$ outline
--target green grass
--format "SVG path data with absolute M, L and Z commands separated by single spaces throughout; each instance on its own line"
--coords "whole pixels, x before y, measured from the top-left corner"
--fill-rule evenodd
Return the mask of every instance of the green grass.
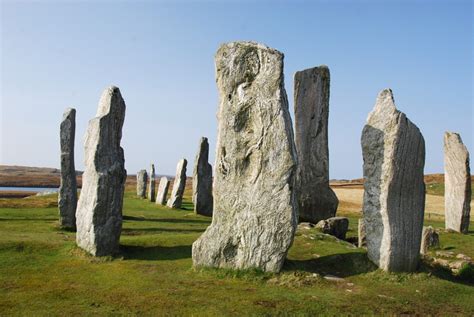
M 444 270 L 424 264 L 416 274 L 388 274 L 376 269 L 367 259 L 365 250 L 356 248 L 350 244 L 319 233 L 315 229 L 298 231 L 283 270 L 279 275 L 253 270 L 240 271 L 192 268 L 191 245 L 210 223 L 210 219 L 192 214 L 192 204 L 186 201 L 185 210 L 173 210 L 133 197 L 133 192 L 127 192 L 124 204 L 124 220 L 121 241 L 121 254 L 114 258 L 93 258 L 75 247 L 75 233 L 58 230 L 57 224 L 57 208 L 53 207 L 0 208 L 0 315 L 168 315 L 290 315 L 391 314 L 474 315 L 474 286 Z M 467 235 L 441 233 L 441 248 L 474 257 L 474 232 Z M 350 219 L 349 238 L 357 236 L 357 216 L 346 214 Z M 344 277 L 344 282 L 328 281 L 321 277 L 328 274 Z M 444 223 L 430 221 L 430 225 L 442 228 Z M 473 272 L 466 269 L 465 275 L 470 276 Z
M 443 183 L 428 183 L 430 184 L 426 184 L 426 190 L 427 194 L 435 195 L 440 196 L 444 196 L 445 186 L 445 184 Z M 471 181 L 471 188 L 474 188 L 474 181 Z M 472 197 L 472 192 L 471 194 L 471 199 Z

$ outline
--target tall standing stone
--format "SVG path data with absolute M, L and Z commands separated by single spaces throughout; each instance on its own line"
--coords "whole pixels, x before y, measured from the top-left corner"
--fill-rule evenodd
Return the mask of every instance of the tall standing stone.
M 425 203 L 425 189 L 423 172 L 425 159 L 425 148 L 424 139 L 418 128 L 401 112 L 396 109 L 391 89 L 385 89 L 379 93 L 375 107 L 368 117 L 367 122 L 363 130 L 361 139 L 364 163 L 364 194 L 363 213 L 366 232 L 368 258 L 385 271 L 413 271 L 418 267 Z
M 155 169 L 154 164 L 151 164 L 150 173 L 149 187 L 148 194 L 149 192 L 148 197 L 150 201 L 151 202 L 155 202 L 156 197 L 155 194 Z
M 170 183 L 169 179 L 167 177 L 163 176 L 164 177 L 161 177 L 157 193 L 156 200 L 156 204 L 158 204 L 165 205 L 168 191 Z
M 212 166 L 208 162 L 209 148 L 208 139 L 203 136 L 200 140 L 197 154 L 195 159 L 195 163 L 193 173 L 193 200 L 195 213 L 206 216 L 212 216 L 213 207 L 212 186 Z
M 263 45 L 251 42 L 236 42 L 221 45 L 215 57 L 217 83 L 220 99 L 218 114 L 218 135 L 214 184 L 214 209 L 212 223 L 198 240 L 193 243 L 192 256 L 194 265 L 237 269 L 256 268 L 266 271 L 276 272 L 280 270 L 292 243 L 297 225 L 297 204 L 294 189 L 296 166 L 296 152 L 283 75 L 283 53 Z
M 365 231 L 366 231 L 365 227 L 364 220 L 365 219 L 361 218 L 359 219 L 358 220 L 358 247 L 361 248 L 366 246 L 366 235 Z
M 295 141 L 298 157 L 297 180 L 297 193 L 299 208 L 299 221 L 315 223 L 335 216 L 338 205 L 338 199 L 334 192 L 329 186 L 329 160 L 328 137 L 329 100 L 330 90 L 330 74 L 327 66 L 321 66 L 301 71 L 295 73 L 294 80 L 295 137 Z
M 137 196 L 144 199 L 146 198 L 146 194 L 148 179 L 148 175 L 146 170 L 142 169 L 137 174 Z
M 61 175 L 58 199 L 59 215 L 59 223 L 62 228 L 73 230 L 76 228 L 76 222 L 77 192 L 76 173 L 75 168 L 74 155 L 75 133 L 75 124 L 76 110 L 72 108 L 67 108 L 64 113 L 62 121 L 60 125 L 60 139 L 61 161 Z
M 470 164 L 469 153 L 459 134 L 451 132 L 446 132 L 444 136 L 444 158 L 445 180 L 445 223 L 446 229 L 448 229 L 467 234 L 468 232 L 470 219 L 471 185 Z
M 118 251 L 122 224 L 122 213 L 124 186 L 127 174 L 124 165 L 124 152 L 120 145 L 126 107 L 119 88 L 112 86 L 104 91 L 100 100 L 96 117 L 90 120 L 85 138 L 85 170 L 83 176 L 83 184 L 77 210 L 77 232 L 76 239 L 78 246 L 95 256 L 102 256 L 111 255 Z
M 182 158 L 178 163 L 172 191 L 171 196 L 166 205 L 171 208 L 181 208 L 183 196 L 185 188 L 186 182 L 186 174 L 187 160 Z

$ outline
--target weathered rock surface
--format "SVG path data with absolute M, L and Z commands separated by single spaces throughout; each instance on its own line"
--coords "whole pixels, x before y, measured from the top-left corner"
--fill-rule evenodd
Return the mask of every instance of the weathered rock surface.
M 76 123 L 75 125 L 76 110 L 72 108 L 67 108 L 64 113 L 60 126 L 61 174 L 58 198 L 59 216 L 59 223 L 62 228 L 73 230 L 76 228 L 76 219 L 77 195 L 77 187 L 74 155 L 75 133 Z
M 155 181 L 156 183 L 155 176 L 155 169 L 154 164 L 151 164 L 150 171 L 150 176 L 148 193 L 148 197 L 151 202 L 155 202 L 156 197 L 155 194 Z
M 203 136 L 200 140 L 197 154 L 195 159 L 195 163 L 193 173 L 193 200 L 195 213 L 206 216 L 212 216 L 213 207 L 212 184 L 212 166 L 208 162 L 209 148 L 208 139 Z
M 178 163 L 172 191 L 171 196 L 166 205 L 171 208 L 181 208 L 182 202 L 186 181 L 186 174 L 187 160 L 182 158 Z
M 77 230 L 76 241 L 78 246 L 95 256 L 102 256 L 111 255 L 118 251 L 122 224 L 122 213 L 124 186 L 127 174 L 124 165 L 124 152 L 120 145 L 122 134 L 122 127 L 124 122 L 126 106 L 119 89 L 112 86 L 104 91 L 100 100 L 96 117 L 89 121 L 85 139 L 85 169 L 82 180 L 82 189 L 77 210 Z
M 344 240 L 349 226 L 349 219 L 345 217 L 333 217 L 325 220 L 321 220 L 316 224 L 316 228 L 320 229 L 323 233 L 335 236 L 339 239 Z
M 425 146 L 423 136 L 417 127 L 401 112 L 396 109 L 391 89 L 385 89 L 379 93 L 374 110 L 369 114 L 361 139 L 364 163 L 364 194 L 363 213 L 365 225 L 368 255 L 369 259 L 385 271 L 413 271 L 418 267 L 425 202 L 425 189 L 423 175 L 425 156 Z
M 296 185 L 299 208 L 299 221 L 316 223 L 321 220 L 327 219 L 335 216 L 338 205 L 338 200 L 334 192 L 329 186 L 329 164 L 328 131 L 330 75 L 327 65 L 296 72 L 294 78 L 295 131 L 295 142 L 298 155 L 297 181 Z
M 459 134 L 450 132 L 446 132 L 444 136 L 444 157 L 445 179 L 445 225 L 447 229 L 467 234 L 468 233 L 470 218 L 471 186 L 470 163 L 469 153 Z
M 365 228 L 364 219 L 362 218 L 361 217 L 358 221 L 358 246 L 359 248 L 366 247 L 366 232 Z
M 427 254 L 429 248 L 435 248 L 440 246 L 439 241 L 439 235 L 435 230 L 433 227 L 429 226 L 427 227 L 423 227 L 421 244 L 420 251 L 421 254 Z
M 146 193 L 148 180 L 148 176 L 147 171 L 143 169 L 144 170 L 140 170 L 137 174 L 137 197 L 145 199 L 146 197 Z
M 297 203 L 294 191 L 296 167 L 296 152 L 283 75 L 283 54 L 266 46 L 251 42 L 236 42 L 221 45 L 215 57 L 217 83 L 220 99 L 218 114 L 218 136 L 214 185 L 214 210 L 212 223 L 198 240 L 194 242 L 192 252 L 194 265 L 239 269 L 254 268 L 275 272 L 280 271 L 293 240 L 297 224 Z
M 163 176 L 164 177 L 161 177 L 157 193 L 156 200 L 156 204 L 158 204 L 165 205 L 168 191 L 170 183 L 169 179 L 167 177 Z

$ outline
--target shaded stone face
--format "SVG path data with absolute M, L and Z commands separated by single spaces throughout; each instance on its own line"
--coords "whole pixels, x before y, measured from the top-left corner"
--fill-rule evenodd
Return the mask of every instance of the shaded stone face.
M 148 197 L 151 202 L 155 202 L 156 197 L 155 194 L 155 169 L 154 164 L 151 164 L 150 173 L 150 177 L 148 193 Z
M 338 200 L 334 192 L 329 186 L 329 160 L 328 137 L 329 100 L 330 78 L 329 69 L 325 66 L 321 66 L 297 72 L 294 77 L 295 132 L 295 142 L 298 155 L 297 184 L 297 192 L 299 208 L 299 221 L 315 223 L 335 216 L 338 204 Z
M 124 186 L 127 174 L 124 165 L 124 152 L 120 145 L 122 134 L 122 128 L 125 116 L 125 103 L 118 88 L 112 86 L 104 91 L 100 100 L 96 117 L 89 121 L 85 139 L 85 170 L 83 176 L 83 184 L 76 215 L 77 219 L 77 230 L 76 241 L 78 246 L 95 256 L 101 256 L 112 255 L 118 251 L 122 224 L 122 213 Z
M 140 170 L 137 174 L 137 197 L 145 199 L 146 197 L 146 192 L 148 180 L 148 176 L 147 171 L 143 169 L 144 170 Z
M 166 199 L 170 183 L 169 179 L 167 177 L 163 176 L 164 177 L 161 177 L 158 189 L 156 200 L 156 204 L 166 205 Z
M 422 236 L 422 240 L 420 249 L 420 253 L 423 254 L 427 254 L 429 250 L 429 248 L 435 248 L 440 246 L 439 238 L 439 234 L 437 233 L 433 227 L 429 226 L 427 227 L 423 227 Z
M 296 153 L 292 128 L 283 78 L 283 54 L 266 46 L 251 42 L 235 42 L 222 45 L 215 56 L 216 75 L 220 101 L 218 112 L 218 133 L 215 174 L 213 187 L 214 201 L 213 221 L 202 236 L 193 244 L 193 265 L 198 266 L 206 266 L 239 269 L 254 268 L 274 272 L 280 271 L 294 236 L 297 224 L 297 207 L 294 185 L 296 169 Z
M 76 222 L 77 192 L 77 187 L 75 166 L 74 157 L 75 131 L 76 123 L 75 125 L 76 110 L 72 108 L 69 108 L 64 112 L 62 121 L 60 125 L 61 175 L 58 199 L 59 215 L 59 223 L 62 228 L 73 230 L 76 228 Z
M 208 162 L 209 146 L 207 138 L 203 137 L 200 140 L 197 154 L 195 160 L 195 164 L 193 174 L 193 200 L 195 213 L 206 216 L 212 216 L 213 207 L 212 184 L 212 166 Z
M 470 216 L 471 188 L 470 162 L 469 153 L 459 134 L 450 132 L 446 132 L 444 136 L 444 158 L 445 180 L 445 225 L 447 229 L 467 234 L 469 229 Z
M 366 237 L 364 219 L 362 218 L 358 220 L 358 246 L 359 248 L 366 247 Z
M 369 259 L 385 271 L 413 271 L 418 267 L 425 201 L 425 189 L 423 175 L 425 156 L 425 146 L 423 136 L 417 127 L 401 112 L 396 109 L 391 89 L 386 89 L 379 94 L 374 110 L 370 113 L 362 133 L 362 147 L 364 163 L 364 192 L 363 213 L 366 232 L 367 247 Z
M 182 202 L 186 181 L 186 174 L 187 160 L 182 158 L 179 162 L 177 166 L 176 175 L 172 191 L 171 196 L 166 205 L 171 208 L 181 208 Z

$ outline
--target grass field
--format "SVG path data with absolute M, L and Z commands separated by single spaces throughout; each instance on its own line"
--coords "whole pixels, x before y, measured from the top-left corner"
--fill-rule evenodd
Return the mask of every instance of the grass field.
M 114 258 L 93 258 L 75 247 L 75 233 L 58 230 L 57 224 L 57 209 L 54 196 L 4 200 L 0 200 L 0 315 L 89 315 L 93 314 L 134 315 L 284 315 L 397 314 L 474 315 L 474 285 L 467 280 L 452 275 L 449 271 L 424 262 L 416 274 L 388 274 L 376 269 L 367 259 L 365 250 L 356 248 L 351 244 L 319 233 L 314 229 L 299 229 L 282 273 L 270 274 L 254 271 L 237 271 L 208 269 L 196 270 L 192 268 L 191 245 L 210 223 L 210 219 L 194 215 L 188 194 L 184 210 L 172 210 L 134 197 L 132 189 L 126 192 L 124 207 L 124 220 L 121 241 L 121 254 Z M 468 235 L 441 232 L 441 249 L 474 257 L 474 233 L 472 229 Z M 350 218 L 349 241 L 357 235 L 357 214 L 340 212 Z M 324 279 L 329 274 L 344 279 L 336 281 Z M 431 222 L 427 223 L 441 229 L 444 222 Z

